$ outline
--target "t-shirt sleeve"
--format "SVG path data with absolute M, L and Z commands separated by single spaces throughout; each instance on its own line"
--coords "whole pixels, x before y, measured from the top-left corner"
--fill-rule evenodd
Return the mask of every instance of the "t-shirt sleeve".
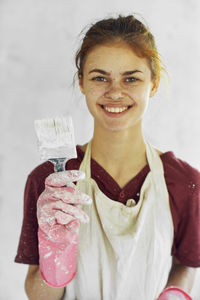
M 24 213 L 22 226 L 20 238 L 18 248 L 17 254 L 15 258 L 15 262 L 29 264 L 34 264 L 39 265 L 38 243 L 38 239 L 37 235 L 38 227 L 36 209 L 37 200 L 42 191 L 40 185 L 39 187 L 37 183 L 33 176 L 29 175 L 25 186 L 24 197 Z
M 186 165 L 186 179 L 183 184 L 180 195 L 178 200 L 183 202 L 181 206 L 178 207 L 183 207 L 179 211 L 179 216 L 176 230 L 177 230 L 175 238 L 175 246 L 173 251 L 174 256 L 184 265 L 192 267 L 200 267 L 200 172 L 188 165 Z
M 18 248 L 16 257 L 15 258 L 15 262 L 29 264 L 34 264 L 39 265 L 38 239 L 37 234 L 38 233 L 37 210 L 37 202 L 38 198 L 43 191 L 45 187 L 45 179 L 49 174 L 53 172 L 53 166 L 48 162 L 46 162 L 34 169 L 30 174 L 27 179 L 24 192 L 24 212 L 22 226 Z

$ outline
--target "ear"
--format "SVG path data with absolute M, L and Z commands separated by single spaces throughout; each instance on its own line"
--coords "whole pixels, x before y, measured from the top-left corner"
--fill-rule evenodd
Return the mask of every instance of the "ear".
M 85 91 L 83 85 L 83 77 L 82 77 L 80 78 L 79 79 L 79 86 L 82 93 L 83 94 L 85 94 Z
M 150 93 L 150 97 L 153 97 L 157 91 L 159 84 L 159 82 L 157 81 L 153 81 L 152 83 L 152 87 Z

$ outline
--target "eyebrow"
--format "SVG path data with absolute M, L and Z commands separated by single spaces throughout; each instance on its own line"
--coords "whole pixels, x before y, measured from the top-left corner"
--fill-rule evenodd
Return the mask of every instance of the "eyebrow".
M 93 73 L 101 73 L 101 74 L 110 76 L 110 73 L 106 72 L 106 71 L 99 69 L 95 69 L 91 70 L 88 74 Z M 123 73 L 119 73 L 123 76 L 130 75 L 138 72 L 142 73 L 142 71 L 136 69 L 136 70 L 127 71 Z

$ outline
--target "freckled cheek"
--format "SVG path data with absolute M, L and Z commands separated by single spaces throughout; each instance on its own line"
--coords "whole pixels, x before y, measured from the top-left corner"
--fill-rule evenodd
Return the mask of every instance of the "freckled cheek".
M 131 91 L 128 92 L 130 93 L 128 93 L 130 97 L 133 97 L 131 98 L 137 102 L 135 103 L 141 104 L 139 103 L 144 103 L 148 100 L 149 96 L 149 91 L 145 89 L 141 89 L 137 88 L 139 89 L 135 89 Z
M 96 88 L 92 88 L 88 90 L 87 91 L 85 95 L 86 99 L 86 101 L 87 105 L 91 113 L 94 113 L 96 111 L 98 103 L 102 102 L 98 99 L 101 99 L 102 97 L 102 93 L 95 89 Z
M 104 95 L 105 91 L 105 89 L 101 88 L 92 87 L 88 89 L 87 88 L 86 95 L 87 97 L 94 100 L 94 101 L 98 99 L 100 97 Z
M 141 91 L 140 91 L 137 89 L 130 89 L 126 91 L 126 96 L 127 94 L 129 98 L 133 100 L 136 104 L 141 102 L 141 100 L 142 96 Z

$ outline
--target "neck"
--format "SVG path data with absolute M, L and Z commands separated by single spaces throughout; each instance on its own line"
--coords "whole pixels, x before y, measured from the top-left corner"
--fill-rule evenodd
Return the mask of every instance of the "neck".
M 103 166 L 107 166 L 107 170 L 111 167 L 121 170 L 123 165 L 126 169 L 128 166 L 137 166 L 146 164 L 146 159 L 145 144 L 142 132 L 142 127 L 140 123 L 132 128 L 118 132 L 113 132 L 103 128 L 100 128 L 97 126 L 94 127 L 94 133 L 92 141 L 92 157 L 99 163 Z

